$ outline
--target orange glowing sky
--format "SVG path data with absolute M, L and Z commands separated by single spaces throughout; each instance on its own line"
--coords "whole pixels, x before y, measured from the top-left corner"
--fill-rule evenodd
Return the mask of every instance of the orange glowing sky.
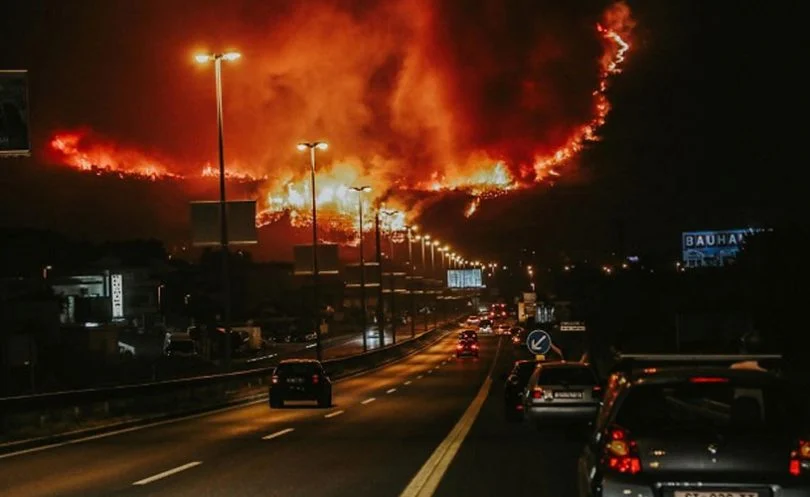
M 98 174 L 114 174 L 158 180 L 215 176 L 213 77 L 211 67 L 191 64 L 191 55 L 198 50 L 237 49 L 245 55 L 237 62 L 223 64 L 227 176 L 232 180 L 256 182 L 260 225 L 285 217 L 297 226 L 309 222 L 308 157 L 297 152 L 294 145 L 303 138 L 328 140 L 331 148 L 318 154 L 318 207 L 333 212 L 337 224 L 353 225 L 357 201 L 348 186 L 371 185 L 371 199 L 408 213 L 397 221 L 402 224 L 419 211 L 396 194 L 403 190 L 464 190 L 472 196 L 464 215 L 473 216 L 482 199 L 510 192 L 556 176 L 574 174 L 574 159 L 587 143 L 596 141 L 610 110 L 607 92 L 611 76 L 620 73 L 629 51 L 634 23 L 627 5 L 620 1 L 596 12 L 551 2 L 471 2 L 387 1 L 291 3 L 276 11 L 258 1 L 244 0 L 230 13 L 204 9 L 187 22 L 208 25 L 216 18 L 221 29 L 218 45 L 193 42 L 187 27 L 175 25 L 168 34 L 156 28 L 154 36 L 171 38 L 173 47 L 186 37 L 188 65 L 178 67 L 192 81 L 175 102 L 164 95 L 149 112 L 154 129 L 130 140 L 121 129 L 109 134 L 102 119 L 79 126 L 68 123 L 52 133 L 45 152 L 51 162 Z M 151 6 L 156 24 L 166 27 L 172 6 Z M 117 120 L 130 109 L 133 124 L 143 120 L 131 103 L 117 112 Z M 193 110 L 181 108 L 193 102 Z

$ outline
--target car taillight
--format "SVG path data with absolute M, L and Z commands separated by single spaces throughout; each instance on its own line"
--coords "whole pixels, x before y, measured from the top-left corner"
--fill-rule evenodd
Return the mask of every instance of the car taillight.
M 478 349 L 478 345 L 477 344 L 473 344 L 472 347 L 475 351 L 476 350 Z
M 599 385 L 595 385 L 597 386 L 593 386 L 592 391 L 594 396 L 600 396 L 602 393 L 602 387 Z
M 540 399 L 543 397 L 543 393 L 544 393 L 543 389 L 539 387 L 536 387 L 532 392 L 532 398 L 535 399 Z
M 457 350 L 461 350 L 463 349 L 463 345 L 462 344 L 458 344 L 457 346 Z
M 791 475 L 796 476 L 810 473 L 810 441 L 806 440 L 799 440 L 795 449 L 791 451 L 790 463 L 789 464 L 789 471 Z
M 312 376 L 312 383 L 314 384 L 318 384 L 320 380 L 319 375 L 316 374 Z
M 608 440 L 605 446 L 605 457 L 608 469 L 620 473 L 634 475 L 641 471 L 641 466 L 636 442 L 631 439 L 628 432 L 624 429 L 619 427 L 612 427 L 608 432 Z
M 693 377 L 689 378 L 689 382 L 698 384 L 713 383 L 728 383 L 729 379 L 725 377 L 709 377 L 702 376 L 698 377 Z
M 278 384 L 279 382 L 279 377 L 275 375 L 271 377 L 271 383 L 274 384 Z

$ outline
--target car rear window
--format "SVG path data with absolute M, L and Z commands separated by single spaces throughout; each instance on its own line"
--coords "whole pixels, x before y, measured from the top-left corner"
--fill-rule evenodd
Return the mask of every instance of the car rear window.
M 583 367 L 555 367 L 551 368 L 543 368 L 538 379 L 538 384 L 558 384 L 565 383 L 573 385 L 593 385 L 597 382 L 594 374 L 589 368 Z
M 528 381 L 534 371 L 536 367 L 536 363 L 532 362 L 518 364 L 516 374 L 518 377 L 520 382 L 525 385 Z
M 286 364 L 280 364 L 276 369 L 276 375 L 292 376 L 313 374 L 319 371 L 316 363 L 288 363 Z
M 669 430 L 719 429 L 762 430 L 777 430 L 789 426 L 795 427 L 802 415 L 800 407 L 791 400 L 789 392 L 778 385 L 764 386 L 731 382 L 727 383 L 685 383 L 660 385 L 652 384 L 634 386 L 619 406 L 614 420 L 617 424 L 630 430 L 664 429 Z

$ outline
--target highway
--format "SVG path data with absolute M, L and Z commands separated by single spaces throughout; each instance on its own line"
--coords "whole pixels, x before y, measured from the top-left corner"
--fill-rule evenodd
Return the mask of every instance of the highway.
M 501 376 L 514 358 L 514 347 L 496 337 L 481 337 L 481 359 L 454 359 L 455 339 L 452 335 L 420 353 L 382 369 L 335 383 L 333 407 L 325 410 L 302 405 L 273 411 L 263 402 L 39 450 L 0 456 L 0 495 L 27 496 L 391 496 L 521 495 L 572 496 L 577 443 L 555 434 L 542 434 L 527 424 L 509 424 L 503 418 Z

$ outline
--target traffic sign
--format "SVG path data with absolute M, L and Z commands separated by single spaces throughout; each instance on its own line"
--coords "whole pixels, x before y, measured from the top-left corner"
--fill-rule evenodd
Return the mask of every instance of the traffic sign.
M 530 352 L 536 355 L 545 355 L 551 349 L 552 343 L 550 335 L 545 330 L 537 329 L 528 334 L 526 343 Z

